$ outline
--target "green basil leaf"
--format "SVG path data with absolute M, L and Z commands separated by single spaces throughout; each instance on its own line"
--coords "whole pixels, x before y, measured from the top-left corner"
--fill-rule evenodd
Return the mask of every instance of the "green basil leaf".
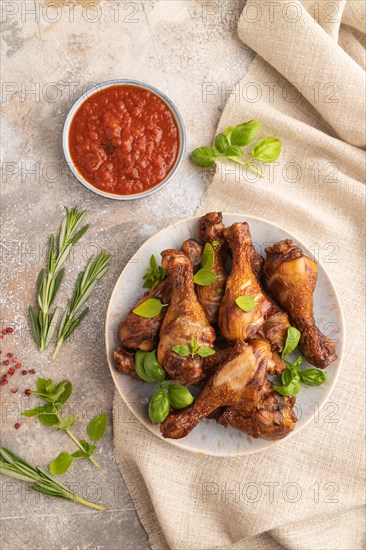
M 326 381 L 328 377 L 327 372 L 319 370 L 314 368 L 310 368 L 299 372 L 301 380 L 304 384 L 311 386 L 317 386 L 322 384 Z
M 239 157 L 239 158 L 243 156 L 243 152 L 240 147 L 233 145 L 229 145 L 225 150 L 225 157 Z
M 215 241 L 211 241 L 213 242 L 211 243 L 213 247 L 219 246 L 221 244 L 220 241 L 216 240 Z
M 267 137 L 257 142 L 252 151 L 252 157 L 253 157 L 264 162 L 272 162 L 278 159 L 280 155 L 281 151 L 281 141 L 276 138 L 272 137 Z
M 193 403 L 194 399 L 193 395 L 190 392 L 186 387 L 180 384 L 171 384 L 168 388 L 168 397 L 171 405 L 176 409 L 182 409 L 187 407 Z
M 170 404 L 169 399 L 167 394 L 163 388 L 159 388 L 150 400 L 148 410 L 149 417 L 152 422 L 157 424 L 161 423 L 165 420 L 169 413 L 170 408 Z
M 137 374 L 143 381 L 148 382 L 155 382 L 156 380 L 151 374 L 149 375 L 146 373 L 144 364 L 146 355 L 147 352 L 145 352 L 141 350 L 137 350 L 135 354 L 134 363 L 135 370 Z
M 156 354 L 156 350 L 145 353 L 144 362 L 143 361 L 144 370 L 147 376 L 157 382 L 162 382 L 165 378 L 165 372 L 159 364 L 157 360 Z
M 253 141 L 260 131 L 262 127 L 262 123 L 255 120 L 252 120 L 238 125 L 232 130 L 231 139 L 231 144 L 236 145 L 242 147 L 247 145 Z
M 137 308 L 133 309 L 133 313 L 139 316 L 146 318 L 153 318 L 160 314 L 162 308 L 167 306 L 169 304 L 163 304 L 158 300 L 154 298 L 150 298 L 139 305 Z
M 226 128 L 223 133 L 227 138 L 229 142 L 230 144 L 231 142 L 231 138 L 232 132 L 234 128 L 234 126 L 230 126 Z
M 282 352 L 282 357 L 283 359 L 293 351 L 295 350 L 299 342 L 301 335 L 300 331 L 294 327 L 290 326 L 292 327 L 288 327 L 286 340 L 284 348 Z
M 235 301 L 239 308 L 246 312 L 249 312 L 253 310 L 256 306 L 257 305 L 252 296 L 239 296 Z
M 210 271 L 204 270 L 205 269 L 200 269 L 194 276 L 194 283 L 199 285 L 200 286 L 209 286 L 214 283 L 217 279 L 217 275 L 216 275 Z
M 217 156 L 215 149 L 212 147 L 201 147 L 192 151 L 191 158 L 194 164 L 199 167 L 203 168 L 213 166 L 215 163 Z
M 66 452 L 62 452 L 51 462 L 49 467 L 51 474 L 55 475 L 59 475 L 64 473 L 68 470 L 72 463 L 74 459 L 73 456 Z
M 201 268 L 204 270 L 210 271 L 214 264 L 215 258 L 215 254 L 212 245 L 208 243 L 206 243 L 202 254 L 201 261 Z
M 93 419 L 87 426 L 87 432 L 90 440 L 94 442 L 100 440 L 103 436 L 105 432 L 108 421 L 108 416 L 105 414 L 101 414 Z
M 202 346 L 198 348 L 197 353 L 199 356 L 203 357 L 207 357 L 215 354 L 216 353 L 215 350 L 207 346 Z
M 301 382 L 300 377 L 298 373 L 293 373 L 292 379 L 291 380 L 287 385 L 281 386 L 273 386 L 273 390 L 282 395 L 295 395 L 300 391 L 301 387 Z
M 179 356 L 184 357 L 188 356 L 190 354 L 190 350 L 188 346 L 186 345 L 177 345 L 172 347 L 172 350 L 179 355 Z
M 76 416 L 67 416 L 62 418 L 57 427 L 57 429 L 66 429 L 72 426 L 78 419 L 78 417 Z
M 225 135 L 221 133 L 222 134 L 218 134 L 215 138 L 215 147 L 219 153 L 224 153 L 226 148 L 230 145 L 228 140 L 226 136 Z

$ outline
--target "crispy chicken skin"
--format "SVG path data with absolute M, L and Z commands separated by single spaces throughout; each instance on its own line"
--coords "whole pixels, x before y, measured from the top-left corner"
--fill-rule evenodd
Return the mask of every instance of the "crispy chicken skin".
M 202 378 L 203 374 L 202 367 L 202 359 L 199 355 L 182 357 L 172 350 L 173 346 L 185 344 L 189 346 L 192 339 L 196 339 L 199 346 L 203 345 L 212 347 L 215 339 L 215 332 L 208 322 L 205 314 L 197 299 L 194 288 L 192 263 L 182 251 L 168 249 L 162 252 L 162 266 L 167 272 L 172 285 L 172 292 L 171 301 L 164 318 L 160 331 L 160 338 L 157 355 L 159 363 L 173 379 L 183 384 L 191 384 Z
M 132 312 L 136 307 L 148 299 L 155 298 L 165 304 L 170 303 L 171 293 L 171 281 L 167 278 L 158 284 L 155 289 L 147 291 L 143 296 L 131 309 L 125 318 L 120 322 L 119 329 L 119 336 L 123 346 L 129 349 L 140 349 L 144 351 L 150 351 L 156 348 L 158 343 L 159 332 L 162 320 L 166 313 L 166 308 L 162 308 L 161 313 L 155 317 L 150 319 L 136 315 Z
M 181 249 L 189 258 L 192 264 L 193 268 L 193 272 L 195 272 L 199 269 L 203 250 L 203 246 L 194 239 L 191 238 L 186 240 L 182 245 Z
M 134 365 L 134 357 L 135 353 L 133 351 L 125 349 L 122 345 L 114 351 L 114 358 L 116 362 L 115 369 L 119 372 L 124 374 L 128 374 L 135 378 L 140 379 L 135 370 Z
M 265 298 L 257 281 L 253 273 L 251 265 L 252 244 L 249 226 L 245 221 L 240 223 L 234 223 L 231 227 L 224 229 L 223 234 L 231 249 L 233 258 L 232 270 L 227 279 L 225 294 L 220 306 L 219 313 L 219 327 L 224 338 L 230 342 L 234 342 L 238 340 L 243 340 L 253 337 L 264 322 L 264 317 L 271 307 L 271 303 Z M 236 304 L 235 300 L 241 296 L 252 296 L 256 303 L 256 307 L 251 312 L 245 312 Z
M 251 405 L 246 402 L 231 406 L 226 408 L 218 418 L 217 421 L 224 426 L 230 425 L 234 428 L 244 432 L 255 438 L 261 438 L 271 440 L 277 440 L 286 437 L 294 428 L 297 419 L 293 408 L 296 401 L 295 397 L 284 396 L 280 395 L 272 390 L 272 385 L 266 378 L 260 391 L 260 397 L 253 412 Z
M 264 275 L 267 286 L 271 293 L 281 306 L 285 308 L 289 315 L 291 322 L 301 333 L 301 337 L 299 345 L 300 350 L 309 363 L 319 368 L 325 368 L 337 358 L 334 342 L 322 334 L 316 326 L 313 313 L 313 296 L 317 279 L 317 263 L 303 254 L 300 248 L 290 240 L 283 240 L 271 247 L 266 248 L 267 257 L 264 268 Z
M 202 217 L 199 221 L 197 234 L 201 241 L 212 245 L 215 257 L 211 270 L 218 278 L 214 283 L 208 286 L 201 286 L 197 285 L 196 289 L 197 297 L 207 317 L 208 321 L 212 324 L 217 322 L 219 308 L 223 297 L 227 275 L 224 266 L 227 254 L 227 245 L 223 235 L 224 225 L 222 221 L 222 212 L 211 212 Z
M 203 418 L 207 417 L 220 407 L 238 404 L 244 400 L 247 404 L 247 412 L 256 410 L 256 403 L 259 398 L 259 392 L 263 384 L 267 367 L 267 363 L 271 353 L 269 344 L 263 340 L 254 340 L 250 345 L 242 341 L 238 342 L 226 361 L 216 371 L 210 378 L 202 392 L 192 405 L 182 411 L 171 413 L 160 427 L 164 437 L 178 439 L 186 436 L 199 422 Z

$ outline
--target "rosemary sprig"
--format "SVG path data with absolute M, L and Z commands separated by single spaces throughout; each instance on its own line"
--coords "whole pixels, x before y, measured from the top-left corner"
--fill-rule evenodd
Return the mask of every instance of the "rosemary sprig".
M 57 481 L 53 476 L 41 468 L 32 466 L 24 460 L 4 447 L 0 448 L 0 455 L 5 460 L 0 460 L 0 474 L 17 479 L 31 483 L 30 488 L 34 490 L 47 495 L 77 502 L 94 509 L 105 512 L 106 508 L 78 497 L 71 489 Z
M 54 333 L 60 314 L 60 309 L 58 306 L 51 314 L 50 309 L 53 303 L 64 276 L 64 268 L 62 267 L 72 248 L 79 240 L 89 228 L 89 225 L 80 226 L 86 215 L 86 210 L 79 211 L 77 207 L 69 209 L 65 206 L 66 214 L 63 220 L 60 229 L 57 247 L 55 243 L 55 238 L 53 233 L 50 238 L 50 244 L 47 264 L 47 268 L 40 271 L 37 281 L 37 292 L 39 311 L 37 312 L 33 306 L 29 305 L 29 321 L 34 339 L 39 349 L 43 351 L 47 348 Z
M 72 333 L 88 313 L 89 308 L 84 309 L 76 318 L 77 312 L 89 297 L 99 279 L 105 274 L 109 267 L 112 256 L 111 254 L 103 251 L 95 258 L 92 256 L 89 260 L 87 265 L 84 271 L 80 273 L 76 281 L 74 291 L 71 300 L 69 300 L 68 305 L 65 311 L 59 327 L 57 344 L 53 356 L 55 358 L 64 342 Z

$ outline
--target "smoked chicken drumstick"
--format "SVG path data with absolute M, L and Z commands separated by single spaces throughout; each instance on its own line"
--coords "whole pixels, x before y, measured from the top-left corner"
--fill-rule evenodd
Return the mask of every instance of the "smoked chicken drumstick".
M 335 344 L 318 329 L 315 323 L 313 311 L 313 296 L 317 279 L 317 263 L 302 253 L 300 248 L 290 240 L 284 240 L 266 249 L 267 257 L 264 268 L 265 281 L 271 293 L 281 306 L 285 308 L 289 315 L 291 322 L 301 333 L 299 349 L 309 363 L 320 368 L 325 368 L 337 358 Z
M 240 223 L 234 223 L 231 227 L 224 229 L 224 236 L 228 243 L 231 249 L 233 258 L 232 270 L 227 279 L 225 294 L 221 303 L 219 311 L 219 327 L 224 338 L 230 342 L 234 342 L 238 340 L 243 340 L 253 337 L 263 323 L 265 315 L 271 308 L 271 304 L 263 294 L 261 289 L 253 273 L 251 265 L 252 243 L 249 227 L 245 221 Z M 236 299 L 242 296 L 252 297 L 255 302 L 255 307 L 251 312 L 244 311 L 237 305 Z
M 183 384 L 192 384 L 203 377 L 202 364 L 203 358 L 199 355 L 188 355 L 183 357 L 171 349 L 179 344 L 189 346 L 192 340 L 196 340 L 199 346 L 205 346 L 212 347 L 216 336 L 214 329 L 210 325 L 202 308 L 197 299 L 194 288 L 192 263 L 182 251 L 169 249 L 162 252 L 162 266 L 167 271 L 172 287 L 171 300 L 161 326 L 157 356 L 159 363 L 169 375 L 173 379 Z

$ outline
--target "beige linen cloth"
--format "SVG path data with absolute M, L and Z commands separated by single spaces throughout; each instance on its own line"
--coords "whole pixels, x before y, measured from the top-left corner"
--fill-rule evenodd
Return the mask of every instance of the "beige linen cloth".
M 217 210 L 255 215 L 279 224 L 309 246 L 318 243 L 319 261 L 324 263 L 339 293 L 346 322 L 346 345 L 342 370 L 327 411 L 322 411 L 299 433 L 260 453 L 238 458 L 221 458 L 196 455 L 171 446 L 155 437 L 131 416 L 119 396 L 115 396 L 115 450 L 118 463 L 154 550 L 201 550 L 228 549 L 247 550 L 312 549 L 350 550 L 365 548 L 363 503 L 364 504 L 362 442 L 365 395 L 363 345 L 364 288 L 363 283 L 364 188 L 365 162 L 363 148 L 365 144 L 364 73 L 361 67 L 365 61 L 364 46 L 365 5 L 363 1 L 283 1 L 271 2 L 248 2 L 239 21 L 239 37 L 259 54 L 227 103 L 218 130 L 252 119 L 264 122 L 263 135 L 275 135 L 283 141 L 283 153 L 271 176 L 267 165 L 264 179 L 255 182 L 250 174 L 233 172 L 234 165 L 221 165 L 198 212 Z

